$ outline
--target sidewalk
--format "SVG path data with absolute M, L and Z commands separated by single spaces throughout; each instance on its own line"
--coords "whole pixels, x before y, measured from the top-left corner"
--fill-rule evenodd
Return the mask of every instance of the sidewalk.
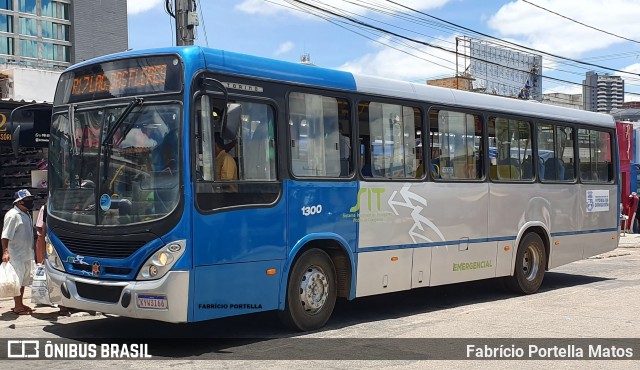
M 626 235 L 624 235 L 620 234 L 619 248 L 640 248 L 640 234 L 626 233 Z
M 0 298 L 0 327 L 6 326 L 1 322 L 10 322 L 11 324 L 20 323 L 25 323 L 29 321 L 31 317 L 34 318 L 51 322 L 59 322 L 70 317 L 77 318 L 77 317 L 94 316 L 102 315 L 94 312 L 75 311 L 69 315 L 60 315 L 58 307 L 43 305 L 35 305 L 31 303 L 31 287 L 25 287 L 23 303 L 26 305 L 36 309 L 31 315 L 17 315 L 10 311 L 14 304 L 13 298 Z

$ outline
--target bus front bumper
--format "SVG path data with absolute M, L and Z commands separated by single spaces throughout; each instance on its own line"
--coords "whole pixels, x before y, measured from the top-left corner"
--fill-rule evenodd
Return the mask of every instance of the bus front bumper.
M 135 318 L 148 319 L 176 323 L 187 322 L 189 281 L 189 271 L 169 271 L 162 279 L 145 281 L 121 281 L 101 280 L 72 275 L 59 271 L 51 267 L 47 260 L 46 265 L 51 302 L 67 307 L 82 310 L 106 313 Z

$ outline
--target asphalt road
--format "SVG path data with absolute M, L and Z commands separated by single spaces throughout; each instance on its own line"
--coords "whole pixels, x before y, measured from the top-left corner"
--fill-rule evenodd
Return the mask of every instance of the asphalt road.
M 467 360 L 425 360 L 420 347 L 443 348 L 442 341 L 456 348 L 462 344 L 451 338 L 473 338 L 462 340 L 479 346 L 487 343 L 486 338 L 504 338 L 501 343 L 513 343 L 517 346 L 544 343 L 550 347 L 566 345 L 566 338 L 582 340 L 584 345 L 600 343 L 598 338 L 623 338 L 621 345 L 635 346 L 635 359 L 640 356 L 640 236 L 632 234 L 622 238 L 619 248 L 606 254 L 570 264 L 548 272 L 539 293 L 528 296 L 515 295 L 503 290 L 497 280 L 487 280 L 358 299 L 352 302 L 339 302 L 332 318 L 323 330 L 310 333 L 291 332 L 281 326 L 273 312 L 185 325 L 178 325 L 85 313 L 75 314 L 71 317 L 58 317 L 54 308 L 41 306 L 30 316 L 17 316 L 9 311 L 13 301 L 5 299 L 0 300 L 0 338 L 84 338 L 79 343 L 110 343 L 108 338 L 129 339 L 133 342 L 150 343 L 152 359 L 83 361 L 78 360 L 0 361 L 0 368 L 27 369 L 39 367 L 108 369 L 117 366 L 121 369 L 136 368 L 263 368 L 384 368 L 415 369 L 428 367 L 501 368 L 608 368 L 640 368 L 640 361 L 608 360 L 513 360 L 509 361 Z

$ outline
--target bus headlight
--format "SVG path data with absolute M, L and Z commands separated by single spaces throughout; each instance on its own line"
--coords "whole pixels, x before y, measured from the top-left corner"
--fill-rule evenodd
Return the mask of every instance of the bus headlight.
M 46 254 L 47 260 L 52 267 L 57 270 L 65 272 L 64 266 L 55 248 L 48 237 L 49 236 L 45 236 Z
M 136 280 L 149 280 L 162 278 L 173 266 L 178 259 L 182 256 L 186 248 L 186 240 L 180 240 L 168 244 L 161 248 L 148 258 L 141 268 L 137 276 Z

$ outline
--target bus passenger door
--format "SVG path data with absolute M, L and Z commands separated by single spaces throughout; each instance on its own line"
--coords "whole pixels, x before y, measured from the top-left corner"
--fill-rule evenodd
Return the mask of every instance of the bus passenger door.
M 235 116 L 237 120 L 235 129 L 216 121 L 222 116 L 224 103 L 205 95 L 197 99 L 197 127 L 202 139 L 197 141 L 196 164 L 196 181 L 193 188 L 195 208 L 193 215 L 193 235 L 194 265 L 192 313 L 195 321 L 277 309 L 283 261 L 285 257 L 285 237 L 287 208 L 281 182 L 277 180 L 274 108 L 269 104 L 235 101 L 232 106 L 237 112 L 227 112 L 230 120 Z

